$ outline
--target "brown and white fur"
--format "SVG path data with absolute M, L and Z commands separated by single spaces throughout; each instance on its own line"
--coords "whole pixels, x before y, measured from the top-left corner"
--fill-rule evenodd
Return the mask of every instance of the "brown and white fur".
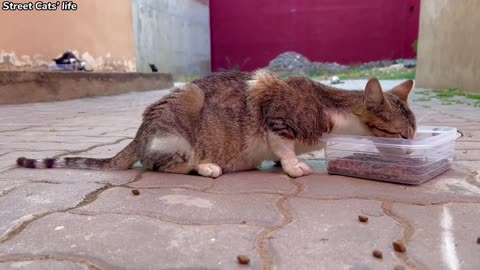
M 407 99 L 413 87 L 413 81 L 406 81 L 384 94 L 377 79 L 370 79 L 364 91 L 346 91 L 327 86 L 303 77 L 295 77 L 282 80 L 275 74 L 265 70 L 259 70 L 253 73 L 237 72 L 221 72 L 192 82 L 174 91 L 148 107 L 143 114 L 143 121 L 133 141 L 124 149 L 112 158 L 100 159 L 76 157 L 38 160 L 19 158 L 16 163 L 21 167 L 34 168 L 66 168 L 108 170 L 127 170 L 138 160 L 148 170 L 182 174 L 193 173 L 208 177 L 217 177 L 224 173 L 254 169 L 266 160 L 280 161 L 284 171 L 291 177 L 299 177 L 311 173 L 311 168 L 305 163 L 298 160 L 297 155 L 322 148 L 321 138 L 322 134 L 333 133 L 401 138 L 413 138 L 415 131 L 415 119 L 407 104 Z

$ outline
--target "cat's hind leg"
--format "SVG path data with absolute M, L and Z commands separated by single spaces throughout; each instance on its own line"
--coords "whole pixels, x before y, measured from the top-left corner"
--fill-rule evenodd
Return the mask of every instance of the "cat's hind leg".
M 143 153 L 140 158 L 140 160 L 144 168 L 148 170 L 176 173 L 188 174 L 196 167 L 189 163 L 193 155 L 190 145 L 182 136 L 175 134 L 165 133 L 160 135 L 157 135 L 151 139 L 144 149 Z
M 221 167 L 216 164 L 212 163 L 206 163 L 192 164 L 187 161 L 184 156 L 178 154 L 152 153 L 147 156 L 144 162 L 142 162 L 143 166 L 147 169 L 155 171 L 171 173 L 186 174 L 196 173 L 202 176 L 215 178 L 219 177 L 222 173 Z
M 151 140 L 140 159 L 141 162 L 145 169 L 162 172 L 185 174 L 189 174 L 195 172 L 202 176 L 215 178 L 218 177 L 222 174 L 222 168 L 218 165 L 213 163 L 201 162 L 199 163 L 195 161 L 193 150 L 190 145 L 182 136 L 173 134 L 166 133 L 161 135 L 158 135 Z

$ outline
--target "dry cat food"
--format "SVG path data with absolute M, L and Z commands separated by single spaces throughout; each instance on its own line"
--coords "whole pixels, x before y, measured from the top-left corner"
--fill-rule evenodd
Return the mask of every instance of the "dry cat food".
M 360 222 L 368 222 L 368 217 L 364 215 L 359 215 L 358 218 Z
M 250 258 L 248 256 L 244 255 L 238 255 L 237 258 L 239 264 L 249 264 L 250 260 Z
M 403 253 L 406 252 L 406 248 L 404 244 L 399 241 L 395 241 L 391 244 L 393 244 L 393 247 L 395 251 Z
M 477 244 L 480 244 L 480 237 L 478 237 L 477 240 Z
M 134 189 L 131 191 L 133 195 L 137 196 L 141 194 L 140 193 L 139 190 L 135 189 Z
M 329 174 L 336 174 L 354 176 L 363 178 L 374 179 L 411 184 L 415 184 L 434 177 L 448 168 L 449 164 L 449 159 L 443 159 L 433 162 L 418 158 L 404 158 L 394 162 L 386 156 L 354 153 L 353 155 L 344 158 L 329 161 L 327 169 Z
M 373 256 L 377 258 L 381 259 L 383 258 L 383 254 L 382 252 L 378 250 L 374 250 L 373 252 Z

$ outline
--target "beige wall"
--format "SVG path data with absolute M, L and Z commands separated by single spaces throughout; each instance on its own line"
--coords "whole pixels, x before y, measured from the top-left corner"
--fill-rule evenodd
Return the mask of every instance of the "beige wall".
M 67 50 L 72 50 L 81 58 L 87 61 L 90 67 L 96 70 L 135 71 L 135 53 L 132 23 L 132 5 L 131 0 L 76 0 L 78 11 L 27 11 L 0 11 L 0 25 L 1 29 L 0 38 L 0 69 L 27 69 L 31 66 L 40 66 L 52 63 L 51 59 L 56 57 Z
M 420 27 L 418 48 L 417 87 L 438 88 L 446 88 L 455 87 L 465 91 L 474 92 L 480 92 L 480 0 L 421 0 L 421 6 Z

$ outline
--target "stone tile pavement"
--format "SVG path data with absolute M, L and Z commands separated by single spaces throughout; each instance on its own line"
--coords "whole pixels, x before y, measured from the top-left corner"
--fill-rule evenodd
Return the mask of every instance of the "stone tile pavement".
M 455 126 L 465 134 L 457 141 L 456 160 L 451 170 L 420 186 L 409 186 L 327 175 L 322 160 L 309 161 L 316 170 L 313 175 L 293 180 L 267 164 L 260 170 L 225 175 L 215 180 L 200 177 L 144 172 L 140 168 L 119 172 L 103 172 L 61 169 L 51 170 L 34 170 L 15 168 L 15 159 L 19 156 L 36 157 L 73 155 L 108 157 L 120 150 L 132 139 L 140 122 L 143 109 L 168 91 L 153 91 L 110 97 L 89 98 L 62 102 L 7 106 L 0 106 L 0 269 L 287 269 L 394 269 L 397 265 L 409 269 L 480 269 L 480 245 L 476 240 L 480 235 L 480 109 L 464 105 L 444 105 L 438 100 L 423 101 L 418 94 L 413 98 L 414 109 L 421 124 Z M 394 252 L 391 241 L 402 240 L 408 249 L 406 253 Z M 240 266 L 235 259 L 241 253 L 251 258 L 250 265 Z M 366 81 L 346 82 L 345 87 L 362 87 Z M 373 258 L 373 249 L 383 251 L 383 259 Z M 368 223 L 360 223 L 356 218 L 361 214 L 369 217 Z M 140 196 L 132 196 L 131 189 L 139 189 Z M 397 83 L 384 81 L 384 87 Z

